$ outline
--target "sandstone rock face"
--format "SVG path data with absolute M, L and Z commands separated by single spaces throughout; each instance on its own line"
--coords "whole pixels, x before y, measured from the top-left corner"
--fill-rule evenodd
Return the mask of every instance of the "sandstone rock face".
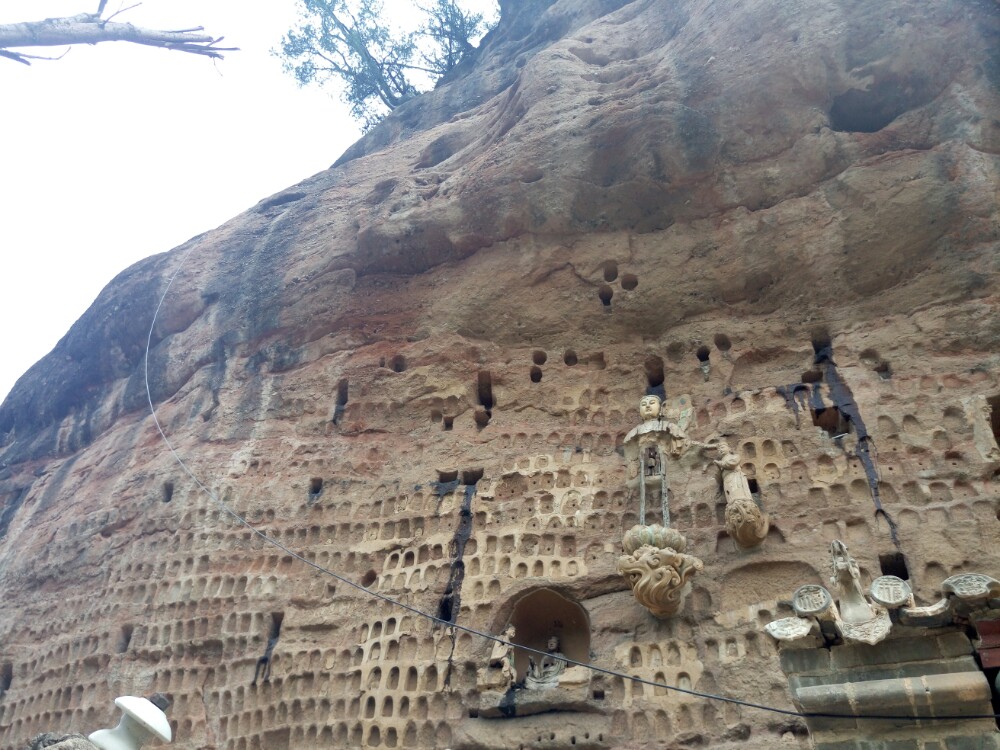
M 470 67 L 396 113 L 327 171 L 268 199 L 216 230 L 122 272 L 53 351 L 23 378 L 0 409 L 0 748 L 21 749 L 40 731 L 88 732 L 114 723 L 113 697 L 168 692 L 177 747 L 240 750 L 329 747 L 581 747 L 809 745 L 803 721 L 600 675 L 561 690 L 573 698 L 527 698 L 551 713 L 514 716 L 502 694 L 488 706 L 476 685 L 492 644 L 439 626 L 306 566 L 234 522 L 186 475 L 160 441 L 146 407 L 143 359 L 153 309 L 176 272 L 154 328 L 148 375 L 160 422 L 194 475 L 258 530 L 354 583 L 459 624 L 499 634 L 510 620 L 527 639 L 558 629 L 568 657 L 673 685 L 791 709 L 788 685 L 763 626 L 782 613 L 798 585 L 826 581 L 829 542 L 843 538 L 869 578 L 904 568 L 920 602 L 934 602 L 947 575 L 976 570 L 1000 578 L 997 250 L 1000 233 L 1000 5 L 986 0 L 852 2 L 539 0 L 504 4 L 504 18 Z M 623 532 L 638 522 L 618 446 L 638 420 L 638 397 L 661 388 L 694 400 L 693 440 L 726 435 L 772 522 L 762 546 L 742 551 L 725 533 L 725 500 L 712 458 L 693 451 L 671 478 L 671 520 L 704 565 L 680 614 L 661 622 L 636 603 L 615 568 Z M 270 639 L 270 679 L 254 676 Z

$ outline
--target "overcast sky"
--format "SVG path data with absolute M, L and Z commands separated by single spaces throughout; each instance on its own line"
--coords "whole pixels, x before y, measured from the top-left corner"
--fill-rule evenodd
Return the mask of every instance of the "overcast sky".
M 297 17 L 295 0 L 148 0 L 118 19 L 159 30 L 204 25 L 207 33 L 226 36 L 226 44 L 241 48 L 221 61 L 123 43 L 73 47 L 62 60 L 26 66 L 0 58 L 0 88 L 4 104 L 0 127 L 0 327 L 0 401 L 5 397 L 19 376 L 47 353 L 117 273 L 143 257 L 173 248 L 190 237 L 217 226 L 266 197 L 328 167 L 361 134 L 334 91 L 299 87 L 270 53 Z M 1 0 L 0 24 L 96 11 L 97 0 Z M 413 4 L 407 0 L 386 0 L 396 18 Z M 469 0 L 467 7 L 489 7 L 490 1 Z M 118 9 L 120 0 L 111 0 L 108 11 Z

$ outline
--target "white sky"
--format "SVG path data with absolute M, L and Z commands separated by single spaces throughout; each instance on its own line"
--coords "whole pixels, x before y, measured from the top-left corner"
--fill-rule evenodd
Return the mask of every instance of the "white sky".
M 226 36 L 224 45 L 241 47 L 221 61 L 123 43 L 73 47 L 60 62 L 37 61 L 29 67 L 0 58 L 0 245 L 0 400 L 4 399 L 20 375 L 47 353 L 117 273 L 143 257 L 170 249 L 199 233 L 214 228 L 262 199 L 328 167 L 361 134 L 333 89 L 300 88 L 270 52 L 297 18 L 295 0 L 148 0 L 117 19 L 160 30 L 203 25 L 209 34 Z M 96 11 L 97 0 L 1 0 L 0 24 Z M 414 4 L 407 0 L 385 0 L 395 19 Z M 483 8 L 491 3 L 477 0 L 463 5 Z M 40 48 L 26 51 L 44 54 L 60 53 Z M 109 13 L 122 6 L 111 0 Z

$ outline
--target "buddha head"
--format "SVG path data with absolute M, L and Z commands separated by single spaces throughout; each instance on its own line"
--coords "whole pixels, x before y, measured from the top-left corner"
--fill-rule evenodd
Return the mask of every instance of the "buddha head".
M 647 395 L 640 400 L 639 407 L 640 418 L 644 421 L 653 420 L 659 418 L 661 410 L 661 399 L 655 395 Z

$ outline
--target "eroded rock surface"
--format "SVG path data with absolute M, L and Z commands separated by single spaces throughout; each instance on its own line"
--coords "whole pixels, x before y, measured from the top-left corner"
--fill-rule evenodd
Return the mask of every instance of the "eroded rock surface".
M 308 568 L 230 521 L 172 460 L 147 412 L 143 357 L 155 303 L 178 268 L 154 330 L 148 375 L 159 418 L 193 473 L 257 528 L 348 579 L 458 623 L 500 634 L 524 596 L 549 586 L 587 613 L 559 636 L 602 666 L 683 687 L 791 708 L 788 687 L 762 626 L 785 613 L 793 590 L 827 576 L 819 560 L 834 538 L 848 542 L 865 577 L 902 558 L 917 596 L 930 601 L 950 573 L 1000 574 L 998 502 L 997 246 L 1000 235 L 1000 8 L 985 0 L 927 3 L 542 0 L 511 4 L 471 66 L 395 114 L 324 172 L 261 203 L 214 231 L 122 272 L 53 351 L 22 378 L 0 411 L 0 748 L 21 748 L 41 730 L 94 731 L 115 695 L 169 692 L 178 748 L 435 747 L 579 747 L 807 745 L 798 720 L 599 676 L 554 713 L 481 715 L 475 677 L 490 655 L 491 643 L 444 630 Z M 672 487 L 671 518 L 703 565 L 682 613 L 660 622 L 635 603 L 615 567 L 623 532 L 639 522 L 617 446 L 637 420 L 637 397 L 663 386 L 667 395 L 690 394 L 696 410 L 691 439 L 726 436 L 772 523 L 762 546 L 742 551 L 725 533 L 725 499 L 712 456 L 696 457 Z M 270 680 L 253 681 L 256 666 L 274 637 Z

